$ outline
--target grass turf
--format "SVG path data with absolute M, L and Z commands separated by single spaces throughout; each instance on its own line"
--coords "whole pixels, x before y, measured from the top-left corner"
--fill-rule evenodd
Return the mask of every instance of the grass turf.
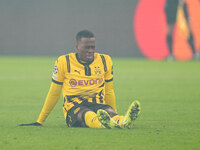
M 114 65 L 114 84 L 117 101 L 117 106 L 119 114 L 124 114 L 130 103 L 135 99 L 140 100 L 142 107 L 142 112 L 136 123 L 135 128 L 130 130 L 126 129 L 124 130 L 116 129 L 112 130 L 104 129 L 74 128 L 69 128 L 66 126 L 62 111 L 62 98 L 44 123 L 44 127 L 19 127 L 18 124 L 35 122 L 41 110 L 51 82 L 52 67 L 56 58 L 44 57 L 0 57 L 0 113 L 0 150 L 26 149 L 33 150 L 39 149 L 46 150 L 62 149 L 79 150 L 102 150 L 117 150 L 126 149 L 130 150 L 134 149 L 141 150 L 161 150 L 176 149 L 187 150 L 198 149 L 200 145 L 200 108 L 200 62 L 195 61 L 185 62 L 178 62 L 154 61 L 131 59 L 113 59 Z

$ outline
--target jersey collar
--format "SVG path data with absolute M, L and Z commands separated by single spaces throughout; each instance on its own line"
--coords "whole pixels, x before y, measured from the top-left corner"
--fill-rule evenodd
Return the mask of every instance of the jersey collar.
M 74 54 L 76 55 L 76 58 L 79 63 L 85 65 L 89 65 L 94 61 L 94 57 L 92 61 L 88 62 L 84 62 L 81 60 L 80 59 L 78 55 L 78 53 Z

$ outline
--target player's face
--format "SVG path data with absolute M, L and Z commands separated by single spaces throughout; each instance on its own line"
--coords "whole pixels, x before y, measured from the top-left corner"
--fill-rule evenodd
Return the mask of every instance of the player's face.
M 95 39 L 94 37 L 92 38 L 80 38 L 82 39 L 78 42 L 76 46 L 78 53 L 80 59 L 86 62 L 92 61 L 94 59 L 95 45 Z

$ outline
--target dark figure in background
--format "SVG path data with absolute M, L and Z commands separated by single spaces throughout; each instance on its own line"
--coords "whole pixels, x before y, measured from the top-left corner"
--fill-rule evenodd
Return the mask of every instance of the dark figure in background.
M 183 8 L 185 17 L 186 20 L 188 25 L 189 35 L 188 42 L 192 50 L 193 54 L 193 58 L 197 58 L 198 57 L 195 49 L 194 42 L 193 33 L 192 35 L 191 29 L 190 20 L 188 12 L 187 5 L 184 0 L 166 0 L 165 9 L 166 16 L 167 22 L 167 36 L 166 38 L 168 46 L 170 52 L 168 58 L 170 60 L 174 59 L 173 52 L 173 40 L 172 35 L 173 37 L 174 26 L 176 22 L 176 21 L 178 6 L 181 6 Z

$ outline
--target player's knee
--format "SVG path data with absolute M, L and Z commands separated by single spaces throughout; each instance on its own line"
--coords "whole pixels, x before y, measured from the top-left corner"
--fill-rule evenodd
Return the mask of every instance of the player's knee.
M 84 123 L 84 117 L 86 113 L 87 112 L 92 110 L 85 108 L 82 109 L 80 109 L 77 116 L 78 121 L 82 123 L 83 121 Z
M 106 112 L 112 117 L 116 115 L 118 115 L 114 110 L 114 109 L 110 107 L 110 108 L 105 109 Z
M 174 25 L 168 25 L 167 30 L 167 35 L 172 35 L 173 33 L 173 31 Z

